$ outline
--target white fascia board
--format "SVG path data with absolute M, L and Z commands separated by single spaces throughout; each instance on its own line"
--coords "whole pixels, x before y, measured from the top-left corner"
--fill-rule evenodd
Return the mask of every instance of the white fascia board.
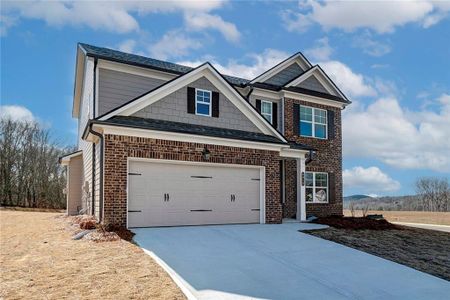
M 272 91 L 258 88 L 254 88 L 253 92 L 252 92 L 251 96 L 258 98 L 258 97 L 263 98 L 274 100 L 280 100 L 281 97 L 280 96 L 279 92 L 275 91 Z
M 309 152 L 308 150 L 296 149 L 288 148 L 284 148 L 280 150 L 280 157 L 289 158 L 295 158 L 297 159 L 302 158 L 306 158 L 306 154 L 310 153 Z
M 106 134 L 128 136 L 148 138 L 193 143 L 215 145 L 263 150 L 274 151 L 279 151 L 285 148 L 289 148 L 288 145 L 259 142 L 248 141 L 206 136 L 180 133 L 137 128 L 118 126 L 107 124 L 94 124 L 93 129 L 106 135 Z M 88 141 L 90 133 L 86 138 Z
M 263 73 L 259 76 L 252 80 L 250 83 L 261 82 L 263 82 L 279 72 L 289 66 L 293 63 L 297 63 L 303 70 L 305 70 L 311 67 L 311 66 L 303 57 L 300 53 L 297 53 L 297 54 L 288 59 L 271 69 Z
M 74 94 L 72 110 L 72 118 L 78 118 L 79 116 L 81 99 L 82 95 L 82 91 L 85 73 L 85 62 L 86 58 L 84 50 L 80 47 L 78 47 L 77 51 L 75 76 L 74 89 Z
M 217 73 L 208 63 L 196 69 L 169 82 L 163 86 L 120 108 L 100 118 L 100 120 L 106 120 L 116 115 L 129 116 L 146 107 L 175 92 L 181 88 L 203 77 L 207 78 L 213 85 L 217 87 L 220 92 L 240 110 L 247 116 L 249 120 L 253 122 L 257 128 L 263 132 L 264 134 L 273 135 L 286 142 L 285 138 L 275 129 L 267 123 L 267 121 L 252 108 L 250 104 Z
M 82 155 L 82 151 L 77 151 L 77 152 L 61 157 L 60 164 L 64 166 L 68 165 L 69 164 L 71 159 L 77 156 Z
M 287 98 L 309 102 L 325 105 L 342 109 L 346 107 L 348 104 L 322 98 L 309 95 L 297 92 L 285 91 L 286 90 L 282 91 L 281 92 L 281 96 Z
M 300 76 L 296 79 L 286 85 L 286 87 L 296 86 L 310 77 L 310 76 L 314 76 L 330 94 L 341 97 L 344 99 L 346 99 L 344 95 L 340 92 L 317 65 L 311 69 Z
M 98 67 L 101 69 L 106 69 L 136 75 L 146 77 L 158 79 L 168 81 L 180 75 L 174 74 L 156 70 L 149 68 L 145 68 L 141 67 L 133 66 L 126 64 L 100 59 L 98 61 Z

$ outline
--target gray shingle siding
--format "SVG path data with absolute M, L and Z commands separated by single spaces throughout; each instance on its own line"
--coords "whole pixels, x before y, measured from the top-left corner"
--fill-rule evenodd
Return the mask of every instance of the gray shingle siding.
M 151 90 L 163 84 L 165 81 L 163 80 L 126 73 L 105 69 L 100 69 L 99 72 L 98 111 L 98 115 L 102 115 L 142 94 Z
M 329 93 L 323 86 L 315 77 L 316 76 L 311 76 L 296 86 L 303 88 L 320 92 L 329 94 Z
M 302 74 L 304 71 L 297 63 L 293 63 L 264 82 L 269 84 L 278 85 L 282 86 L 283 85 Z
M 255 132 L 260 132 L 260 130 L 229 100 L 208 80 L 204 76 L 189 85 L 182 87 L 175 92 L 152 104 L 133 114 L 133 116 L 137 117 L 162 120 L 215 127 Z M 196 115 L 187 113 L 187 86 L 218 92 L 219 92 L 219 118 Z

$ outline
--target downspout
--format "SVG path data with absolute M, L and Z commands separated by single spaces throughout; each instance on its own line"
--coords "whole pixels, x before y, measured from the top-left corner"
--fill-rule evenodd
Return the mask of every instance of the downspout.
M 104 146 L 104 138 L 102 134 L 93 130 L 91 125 L 88 132 L 98 137 L 100 141 L 99 143 L 100 147 L 100 156 L 99 158 L 100 168 L 99 177 L 100 175 L 99 182 L 100 189 L 99 192 L 99 221 L 101 222 L 103 219 L 103 166 Z M 95 203 L 95 195 L 93 198 L 93 203 Z M 95 191 L 94 187 L 93 189 L 93 193 Z M 95 148 L 95 144 L 93 144 L 94 146 L 94 150 Z

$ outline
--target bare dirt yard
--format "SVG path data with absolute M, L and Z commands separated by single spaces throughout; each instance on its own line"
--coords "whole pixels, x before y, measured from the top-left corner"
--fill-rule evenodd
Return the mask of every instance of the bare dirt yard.
M 110 242 L 94 242 L 87 240 L 71 240 L 71 232 L 67 230 L 68 220 L 59 213 L 16 211 L 1 209 L 0 217 L 0 299 L 185 299 L 183 294 L 164 270 L 138 247 L 132 243 L 121 240 Z
M 450 212 L 432 212 L 410 211 L 369 211 L 368 214 L 382 214 L 387 221 L 394 222 L 418 223 L 429 224 L 446 225 L 450 225 Z M 351 216 L 350 210 L 344 210 L 344 216 Z M 362 211 L 356 211 L 356 216 L 362 216 Z
M 431 230 L 412 228 L 398 225 L 382 226 L 368 226 L 374 229 L 365 229 L 360 227 L 360 222 L 356 222 L 358 226 L 346 226 L 345 222 L 321 222 L 319 218 L 318 223 L 328 224 L 331 226 L 336 223 L 339 228 L 331 227 L 327 229 L 306 231 L 305 232 L 315 236 L 339 243 L 413 268 L 450 281 L 450 233 Z M 390 224 L 384 221 L 379 221 L 381 222 Z

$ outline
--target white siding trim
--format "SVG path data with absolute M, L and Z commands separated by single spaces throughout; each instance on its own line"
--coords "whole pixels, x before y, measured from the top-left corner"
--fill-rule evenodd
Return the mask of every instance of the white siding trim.
M 273 68 L 263 73 L 251 81 L 250 83 L 259 82 L 263 82 L 281 71 L 289 66 L 293 63 L 297 63 L 303 70 L 305 70 L 311 67 L 311 66 L 303 57 L 300 53 L 297 53 L 297 54 L 281 63 Z
M 348 104 L 322 98 L 309 95 L 296 92 L 286 91 L 281 91 L 282 98 L 283 97 L 289 98 L 291 99 L 300 100 L 313 103 L 325 105 L 342 109 L 346 107 Z
M 137 75 L 152 78 L 168 81 L 180 75 L 159 71 L 152 69 L 144 68 L 121 63 L 108 61 L 99 59 L 98 62 L 98 66 L 103 69 L 105 69 Z
M 285 148 L 289 148 L 288 145 L 258 142 L 212 137 L 181 133 L 160 131 L 145 129 L 134 128 L 110 125 L 94 124 L 93 129 L 97 131 L 103 132 L 103 134 L 121 135 L 128 136 L 141 137 L 166 140 L 195 143 L 226 146 L 274 151 L 279 151 Z

